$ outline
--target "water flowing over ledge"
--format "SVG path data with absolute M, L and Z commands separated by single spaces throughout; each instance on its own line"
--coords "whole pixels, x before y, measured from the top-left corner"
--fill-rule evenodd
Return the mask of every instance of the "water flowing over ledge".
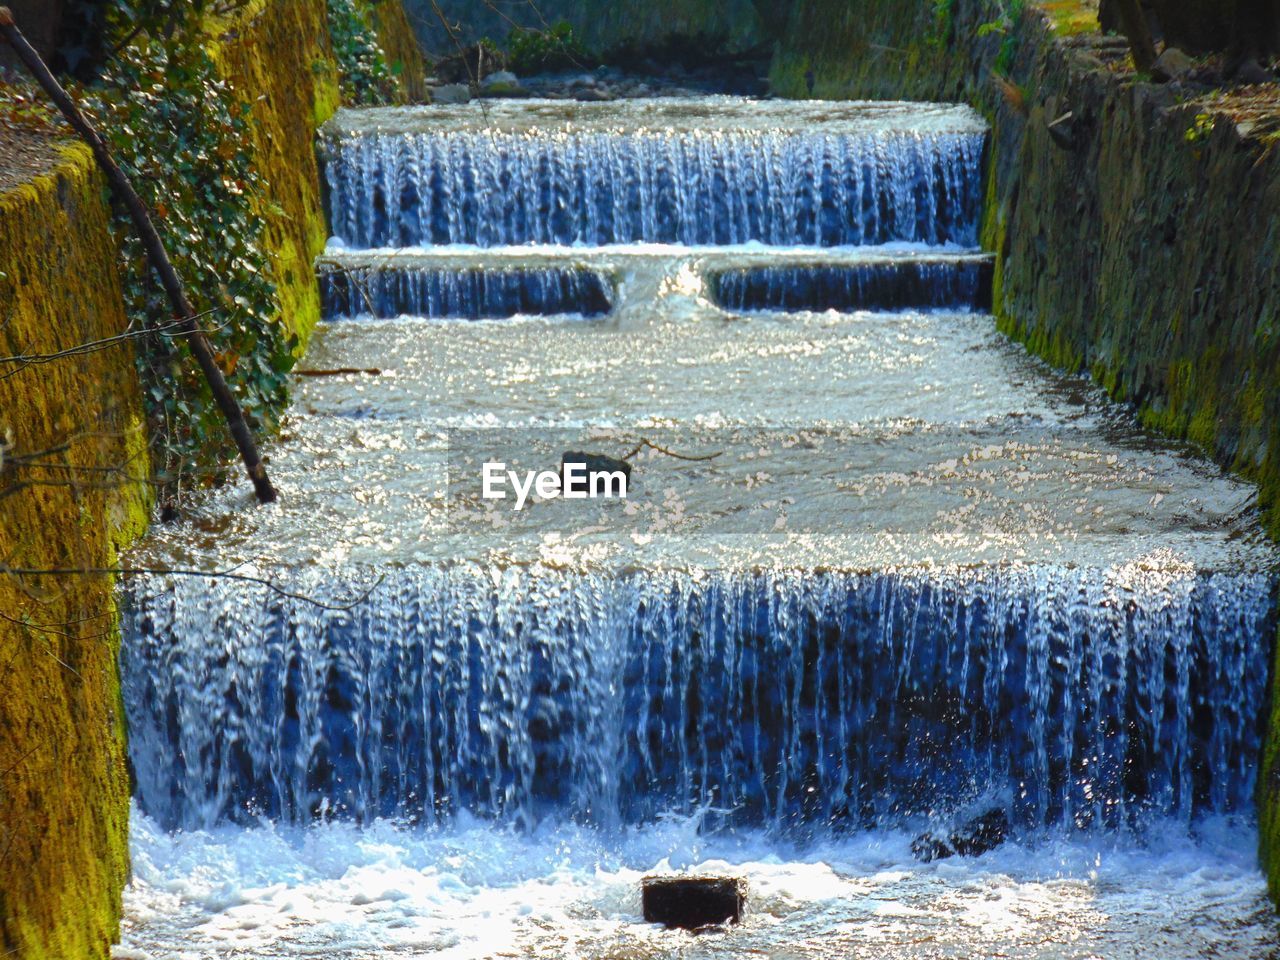
M 1115 827 L 1150 814 L 1182 818 L 1247 808 L 1251 795 L 1267 661 L 1273 582 L 1268 575 L 1197 574 L 1188 569 L 1007 567 L 945 572 L 694 574 L 649 572 L 614 575 L 461 566 L 394 570 L 366 604 L 340 614 L 227 583 L 147 582 L 130 597 L 123 664 L 138 802 L 166 826 L 199 827 L 261 815 L 304 822 L 319 814 L 414 819 L 464 812 L 532 826 L 546 816 L 612 824 L 643 822 L 713 804 L 733 821 L 787 833 L 888 826 L 988 798 L 1023 826 Z M 334 579 L 314 574 L 302 582 L 309 594 L 334 597 Z
M 731 269 L 713 275 L 711 281 L 716 301 L 725 309 L 751 311 L 836 311 L 930 309 L 990 311 L 992 263 L 972 257 L 964 260 L 909 260 L 851 265 L 811 265 Z
M 322 136 L 335 234 L 320 265 L 382 286 L 369 314 L 323 325 L 307 359 L 329 375 L 304 380 L 271 461 L 283 502 L 250 513 L 230 488 L 212 492 L 134 555 L 139 565 L 254 570 L 339 608 L 383 576 L 364 604 L 335 610 L 228 580 L 129 578 L 123 671 L 137 785 L 133 945 L 155 955 L 483 956 L 671 956 L 689 943 L 651 932 L 627 898 L 641 872 L 728 863 L 750 875 L 758 909 L 732 937 L 699 937 L 706 955 L 791 954 L 1106 956 L 1263 956 L 1274 931 L 1251 858 L 1251 809 L 1276 591 L 1276 552 L 1256 531 L 1255 491 L 1143 433 L 1078 378 L 1055 375 L 1011 345 L 981 316 L 989 259 L 975 253 L 986 126 L 972 110 L 924 105 L 784 103 L 713 99 L 596 104 L 529 102 L 341 113 Z M 626 502 L 545 500 L 517 513 L 475 494 L 480 459 L 545 469 L 572 448 L 621 455 L 642 437 L 716 459 L 686 462 L 645 448 Z M 916 863 L 911 839 L 1000 808 L 1014 827 L 1007 844 L 974 860 Z M 517 322 L 418 323 L 412 315 L 504 313 L 518 296 L 525 315 L 571 306 L 562 281 L 590 274 L 610 293 L 607 319 L 522 315 Z
M 330 267 L 319 272 L 325 319 L 349 319 L 365 315 L 388 319 L 409 315 L 426 318 L 499 319 L 520 315 L 530 316 L 566 314 L 594 317 L 605 315 L 612 309 L 612 283 L 600 272 L 557 267 L 453 270 L 444 268 Z
M 658 129 L 656 115 L 605 103 L 572 110 L 560 105 L 539 123 L 525 115 L 520 125 L 503 124 L 503 115 L 467 109 L 431 112 L 435 122 L 424 130 L 352 123 L 346 114 L 328 127 L 322 145 L 332 230 L 351 247 L 404 247 L 427 244 L 495 245 L 537 243 L 602 245 L 620 243 L 743 244 L 838 246 L 902 241 L 973 246 L 977 241 L 985 131 L 965 110 L 940 111 L 950 122 L 940 127 L 890 126 L 894 118 L 860 105 L 825 105 L 833 120 L 828 125 L 802 126 L 789 105 L 753 102 L 749 121 L 741 101 L 726 100 L 720 126 L 688 123 L 705 115 L 695 110 L 681 124 Z M 663 119 L 681 115 L 678 102 L 666 102 Z

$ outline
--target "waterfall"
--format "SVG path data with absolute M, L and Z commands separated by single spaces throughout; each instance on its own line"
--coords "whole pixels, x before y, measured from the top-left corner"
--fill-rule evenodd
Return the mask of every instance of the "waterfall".
M 367 248 L 454 244 L 489 246 L 524 244 L 599 245 L 643 242 L 709 246 L 758 242 L 779 246 L 831 246 L 905 242 L 976 246 L 983 179 L 981 170 L 985 133 L 878 130 L 845 134 L 774 130 L 594 131 L 557 132 L 456 129 L 432 133 L 339 130 L 322 142 L 331 229 L 350 246 Z
M 887 825 L 989 796 L 1025 826 L 1113 827 L 1153 813 L 1181 817 L 1250 806 L 1272 623 L 1271 577 L 1118 567 L 1098 570 L 1016 566 L 940 572 L 790 573 L 577 572 L 463 565 L 394 569 L 366 602 L 344 613 L 229 581 L 136 580 L 127 604 L 122 667 L 139 804 L 169 827 L 199 827 L 261 815 L 302 822 L 321 812 L 365 820 L 379 816 L 428 819 L 461 811 L 531 825 L 547 815 L 626 825 L 712 803 L 733 820 L 785 832 Z M 294 589 L 325 600 L 343 594 L 335 576 L 302 576 Z
M 939 308 L 955 311 L 988 311 L 991 299 L 991 265 L 985 261 L 972 260 L 926 261 L 899 260 L 846 265 L 763 267 L 726 270 L 713 276 L 712 285 L 717 302 L 727 309 L 741 311 L 827 311 L 930 309 Z
M 611 281 L 601 272 L 568 268 L 451 270 L 446 268 L 350 267 L 339 269 L 321 269 L 319 276 L 325 319 L 346 319 L 366 315 L 389 319 L 404 315 L 428 318 L 504 318 L 516 315 L 578 314 L 588 318 L 604 315 L 612 309 Z

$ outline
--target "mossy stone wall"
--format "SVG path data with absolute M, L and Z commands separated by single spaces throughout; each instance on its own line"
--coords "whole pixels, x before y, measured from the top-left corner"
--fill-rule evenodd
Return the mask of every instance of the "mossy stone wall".
M 417 103 L 426 101 L 428 97 L 424 57 L 416 35 L 403 3 L 399 0 L 373 0 L 370 8 L 380 44 L 386 56 L 387 63 L 400 79 L 402 97 L 406 102 Z
M 111 578 L 102 575 L 53 578 L 0 573 L 0 871 L 0 953 L 30 960 L 104 957 L 116 933 L 121 890 L 128 872 L 128 790 L 116 654 L 118 640 Z M 7 436 L 6 465 L 0 473 L 0 563 L 4 569 L 109 568 L 120 546 L 145 529 L 148 501 L 144 479 L 149 469 L 141 398 L 129 341 L 71 358 L 0 368 L 0 436 Z M 0 355 L 44 356 L 123 334 L 127 324 L 103 187 L 87 148 L 73 147 L 44 175 L 0 196 Z
M 14 570 L 88 570 L 114 567 L 118 553 L 146 529 L 150 504 L 150 456 L 131 339 L 69 357 L 38 363 L 39 357 L 121 336 L 128 328 L 105 186 L 86 147 L 66 144 L 46 174 L 0 196 L 0 355 L 34 357 L 35 363 L 0 366 L 0 630 L 0 868 L 0 954 L 28 960 L 87 960 L 107 957 L 118 931 L 121 893 L 128 875 L 128 784 L 117 660 L 119 636 L 112 578 L 104 575 L 20 576 Z M 252 102 L 257 122 L 254 162 L 271 185 L 260 210 L 263 246 L 272 254 L 283 322 L 301 348 L 319 317 L 319 294 L 311 264 L 327 238 L 314 142 L 316 130 L 338 107 L 337 74 L 328 39 L 324 0 L 257 0 L 231 19 L 211 24 L 211 56 L 239 96 Z M 396 0 L 381 0 L 378 21 L 385 49 L 413 43 Z M 420 58 L 402 71 L 410 90 L 423 82 Z
M 254 164 L 267 182 L 268 194 L 257 212 L 262 224 L 262 244 L 271 252 L 281 311 L 280 320 L 302 348 L 320 316 L 319 291 L 311 268 L 314 259 L 323 249 L 327 234 L 322 205 L 318 163 L 314 145 L 315 131 L 339 106 L 337 69 L 330 50 L 324 0 L 262 0 L 227 24 L 220 25 L 209 52 L 223 75 L 239 97 L 254 105 Z
M 257 212 L 263 225 L 262 243 L 272 254 L 282 322 L 298 343 L 296 353 L 300 356 L 320 316 L 320 297 L 313 269 L 314 258 L 322 252 L 327 238 L 319 167 L 315 147 L 316 130 L 340 107 L 338 75 L 329 40 L 324 0 L 259 0 L 214 29 L 209 51 L 223 75 L 240 97 L 254 104 L 254 163 L 267 182 L 268 194 Z M 391 64 L 398 64 L 404 100 L 421 99 L 425 91 L 424 61 L 399 0 L 380 0 L 371 7 L 378 38 Z

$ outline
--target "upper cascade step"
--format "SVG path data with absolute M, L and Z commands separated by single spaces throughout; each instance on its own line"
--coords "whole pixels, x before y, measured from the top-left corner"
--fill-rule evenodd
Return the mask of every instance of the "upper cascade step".
M 976 246 L 986 129 L 970 109 L 935 105 L 759 101 L 731 98 L 582 104 L 557 102 L 343 111 L 324 130 L 322 145 L 332 231 L 347 247 L 376 248 L 455 244 L 486 246 L 537 244 L 597 246 L 636 243 L 704 245 L 842 246 L 900 242 Z

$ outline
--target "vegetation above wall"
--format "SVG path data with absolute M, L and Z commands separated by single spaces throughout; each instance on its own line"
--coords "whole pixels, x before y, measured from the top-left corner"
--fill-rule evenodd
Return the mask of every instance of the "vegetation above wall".
M 395 100 L 398 88 L 395 69 L 390 65 L 377 37 L 372 18 L 372 12 L 358 0 L 327 0 L 327 20 L 335 57 L 339 65 L 341 90 L 344 101 L 352 104 L 371 105 L 387 104 Z
M 648 57 L 694 56 L 702 60 L 768 52 L 774 37 L 771 25 L 787 2 L 766 3 L 762 0 L 678 0 L 655 4 L 650 0 L 619 0 L 610 3 L 587 0 L 541 0 L 537 2 L 491 3 L 472 0 L 405 0 L 405 7 L 425 50 L 445 57 L 486 37 L 503 46 L 515 46 L 512 31 L 545 33 L 563 21 L 584 48 L 612 63 Z
M 99 27 L 94 40 L 68 55 L 95 77 L 81 93 L 87 109 L 153 213 L 228 379 L 255 431 L 272 431 L 287 402 L 287 375 L 309 324 L 287 317 L 273 259 L 282 252 L 263 240 L 263 219 L 283 218 L 261 166 L 262 142 L 252 96 L 228 79 L 216 59 L 217 35 L 257 12 L 255 0 L 112 0 L 78 7 L 75 22 Z M 171 492 L 222 480 L 234 451 L 183 339 L 175 337 L 167 301 L 154 279 L 130 220 L 121 212 L 113 223 L 123 254 L 127 313 L 145 330 L 136 353 L 151 427 L 155 473 Z M 326 0 L 326 23 L 343 100 L 363 104 L 387 103 L 400 96 L 399 70 L 387 63 L 366 0 Z M 58 128 L 38 97 L 18 87 L 0 92 L 0 116 L 13 123 Z
M 287 375 L 296 341 L 276 319 L 279 308 L 268 252 L 260 244 L 256 212 L 263 203 L 265 184 L 252 162 L 251 115 L 248 100 L 221 78 L 199 35 L 192 36 L 187 28 L 157 37 L 141 34 L 122 50 L 88 99 L 101 131 L 156 218 L 219 361 L 255 432 L 272 429 L 287 400 Z M 173 336 L 169 303 L 155 279 L 131 220 L 117 215 L 113 226 L 124 255 L 125 308 L 151 332 L 136 355 L 155 439 L 155 461 L 161 480 L 180 489 L 216 477 L 235 454 L 219 414 L 184 339 Z

